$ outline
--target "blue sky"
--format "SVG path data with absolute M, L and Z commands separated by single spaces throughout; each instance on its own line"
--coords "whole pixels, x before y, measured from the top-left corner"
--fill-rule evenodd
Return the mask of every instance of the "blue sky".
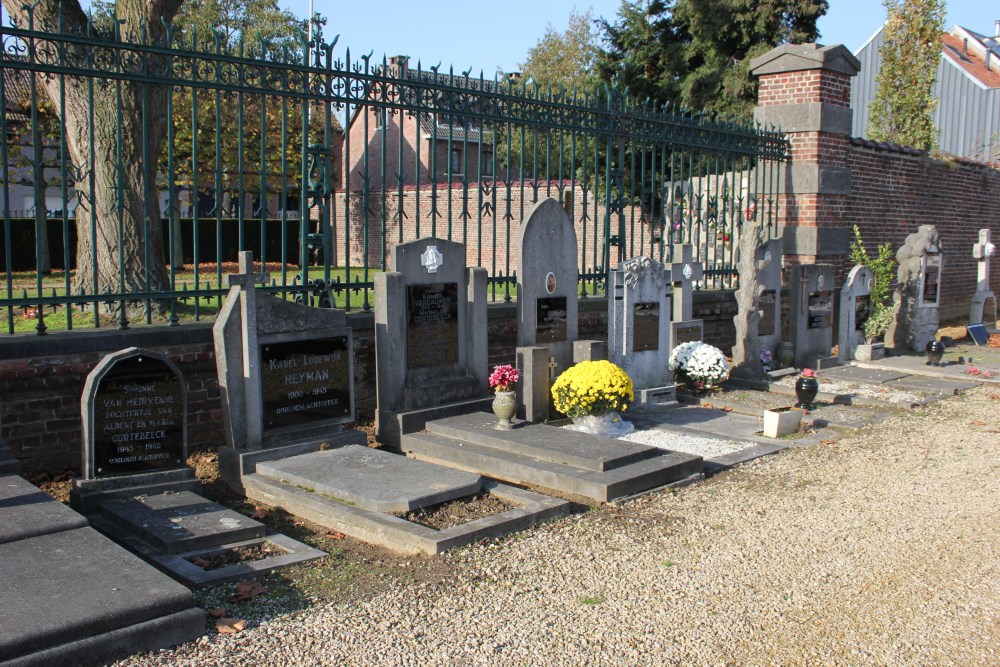
M 428 66 L 440 63 L 446 68 L 452 64 L 458 72 L 470 69 L 477 74 L 481 70 L 489 77 L 494 71 L 515 71 L 550 23 L 558 30 L 565 30 L 569 13 L 574 7 L 581 12 L 592 6 L 594 16 L 614 18 L 621 0 L 594 0 L 588 3 L 571 0 L 505 0 L 501 2 L 447 2 L 425 3 L 395 0 L 368 1 L 314 0 L 314 8 L 330 20 L 324 31 L 328 40 L 339 33 L 338 53 L 350 46 L 352 57 L 372 53 L 378 60 L 383 55 L 406 54 Z M 853 52 L 864 44 L 884 21 L 885 12 L 880 0 L 830 0 L 830 8 L 820 22 L 821 42 L 825 44 L 843 43 Z M 949 0 L 946 28 L 956 23 L 980 33 L 993 34 L 995 20 L 1000 19 L 1000 6 L 993 0 Z M 302 18 L 309 14 L 309 0 L 280 0 L 283 5 Z
M 491 75 L 494 71 L 513 71 L 543 34 L 548 22 L 560 31 L 565 29 L 570 11 L 574 8 L 581 12 L 592 6 L 595 16 L 613 18 L 621 4 L 620 0 L 595 0 L 591 2 L 568 0 L 505 0 L 501 2 L 442 2 L 422 4 L 411 1 L 385 0 L 376 3 L 314 0 L 314 8 L 330 20 L 323 33 L 330 37 L 339 33 L 338 47 L 350 46 L 352 56 L 373 53 L 373 57 L 401 54 L 420 60 L 424 66 L 442 63 L 443 68 L 453 64 L 457 71 L 471 70 Z M 884 22 L 885 12 L 880 0 L 829 0 L 830 8 L 820 22 L 823 44 L 843 43 L 853 52 L 864 44 Z M 957 23 L 980 33 L 993 34 L 995 20 L 1000 18 L 1000 5 L 994 0 L 948 0 L 947 29 Z M 283 6 L 302 16 L 308 15 L 309 0 L 281 0 Z

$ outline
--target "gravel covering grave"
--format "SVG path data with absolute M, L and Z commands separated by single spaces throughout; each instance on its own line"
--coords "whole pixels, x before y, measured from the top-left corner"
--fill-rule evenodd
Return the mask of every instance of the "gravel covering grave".
M 740 441 L 695 436 L 677 432 L 673 432 L 656 429 L 649 429 L 634 432 L 618 439 L 621 439 L 669 450 L 682 452 L 700 456 L 707 459 L 723 456 L 755 446 L 756 442 Z
M 260 615 L 240 634 L 211 636 L 172 650 L 121 661 L 118 666 L 479 665 L 1000 665 L 1000 485 L 999 391 L 982 387 L 913 412 L 895 415 L 833 443 L 781 452 L 676 491 L 656 492 L 616 506 L 604 506 L 501 540 L 445 554 L 439 579 L 398 585 L 338 602 L 322 603 L 289 615 Z

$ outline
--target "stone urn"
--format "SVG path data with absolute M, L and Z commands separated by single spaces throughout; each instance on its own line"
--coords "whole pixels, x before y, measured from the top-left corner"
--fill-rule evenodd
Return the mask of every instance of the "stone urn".
M 945 351 L 945 347 L 943 343 L 937 340 L 932 340 L 926 344 L 925 350 L 927 357 L 926 365 L 940 366 Z
M 510 430 L 513 426 L 511 421 L 515 414 L 517 409 L 516 391 L 496 391 L 492 405 L 492 409 L 498 420 L 495 428 L 499 430 Z
M 795 385 L 795 391 L 797 402 L 795 407 L 807 409 L 811 409 L 819 390 L 819 385 L 818 380 L 814 377 L 807 377 L 803 376 L 798 378 Z
M 790 342 L 782 342 L 777 346 L 776 355 L 777 359 L 781 368 L 788 368 L 792 366 L 794 360 L 795 352 L 794 345 Z

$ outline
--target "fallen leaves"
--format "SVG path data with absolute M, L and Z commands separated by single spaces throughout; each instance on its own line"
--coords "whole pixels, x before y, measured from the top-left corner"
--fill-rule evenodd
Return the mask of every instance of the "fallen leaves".
M 270 515 L 270 511 L 262 507 L 255 507 L 255 511 L 251 514 L 251 518 L 258 520 L 264 520 Z
M 977 419 L 970 421 L 970 425 L 977 426 L 983 426 L 987 425 L 987 422 Z
M 825 439 L 820 441 L 821 446 L 822 445 L 829 445 L 836 444 L 834 440 Z
M 260 595 L 266 593 L 266 591 L 258 580 L 241 580 L 236 583 L 235 590 L 235 594 L 227 599 L 228 602 L 235 603 L 247 602 Z
M 330 531 L 332 532 L 328 532 L 323 536 L 327 539 L 336 540 L 341 540 L 345 538 L 345 535 L 342 533 L 334 531 Z
M 220 618 L 216 623 L 216 630 L 221 634 L 235 634 L 240 632 L 246 628 L 246 621 L 242 619 L 228 618 Z
M 210 567 L 211 563 L 210 561 L 199 557 L 191 559 L 191 563 L 197 567 L 204 569 Z

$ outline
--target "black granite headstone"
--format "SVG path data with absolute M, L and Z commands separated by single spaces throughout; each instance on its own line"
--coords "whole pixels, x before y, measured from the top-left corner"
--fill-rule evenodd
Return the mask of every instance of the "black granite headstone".
M 93 422 L 92 441 L 87 444 L 93 448 L 93 476 L 97 478 L 181 468 L 186 467 L 186 457 L 184 431 L 186 409 L 181 378 L 165 361 L 140 354 L 116 361 L 100 378 L 89 404 Z
M 458 283 L 453 283 L 410 284 L 407 288 L 407 365 L 409 369 L 453 365 L 458 363 L 459 338 L 458 323 Z
M 351 378 L 348 345 L 348 337 L 344 335 L 282 342 L 271 342 L 260 345 L 261 361 L 261 382 L 263 405 L 263 425 L 265 430 L 301 424 L 305 422 L 344 418 L 351 413 L 350 387 Z
M 565 341 L 567 337 L 567 297 L 549 297 L 537 299 L 536 304 L 536 341 L 540 344 L 550 342 Z
M 654 302 L 634 303 L 633 336 L 633 352 L 639 352 L 655 350 L 659 349 L 659 304 Z

